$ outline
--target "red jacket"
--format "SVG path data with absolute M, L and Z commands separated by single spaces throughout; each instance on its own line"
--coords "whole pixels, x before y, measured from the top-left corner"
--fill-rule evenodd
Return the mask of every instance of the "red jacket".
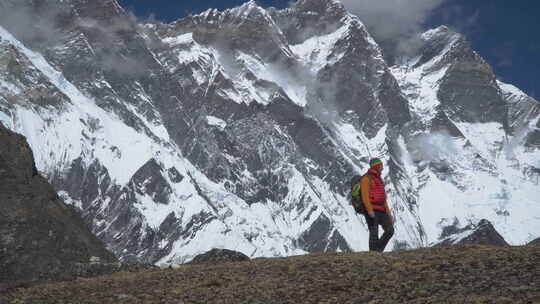
M 363 199 L 365 206 L 367 211 L 371 211 L 376 210 L 385 212 L 390 211 L 387 204 L 386 195 L 384 187 L 384 183 L 379 172 L 374 169 L 369 169 L 367 174 L 362 178 L 361 183 Z

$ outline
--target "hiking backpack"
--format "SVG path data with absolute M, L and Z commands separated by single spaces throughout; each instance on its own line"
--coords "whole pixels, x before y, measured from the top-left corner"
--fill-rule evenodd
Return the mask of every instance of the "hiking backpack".
M 363 201 L 361 191 L 361 187 L 360 182 L 363 175 L 356 175 L 351 179 L 350 188 L 351 189 L 350 196 L 351 204 L 356 212 L 360 214 L 365 214 L 367 213 Z M 370 180 L 371 183 L 371 179 L 368 174 L 368 177 Z

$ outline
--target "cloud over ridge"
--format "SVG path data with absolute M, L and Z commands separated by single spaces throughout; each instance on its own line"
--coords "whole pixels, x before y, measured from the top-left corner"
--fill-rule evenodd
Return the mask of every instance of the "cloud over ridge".
M 414 50 L 418 44 L 418 34 L 422 32 L 424 23 L 434 10 L 447 0 L 341 0 L 347 9 L 352 13 L 358 16 L 367 27 L 378 42 L 387 46 L 391 43 L 392 52 L 402 53 Z

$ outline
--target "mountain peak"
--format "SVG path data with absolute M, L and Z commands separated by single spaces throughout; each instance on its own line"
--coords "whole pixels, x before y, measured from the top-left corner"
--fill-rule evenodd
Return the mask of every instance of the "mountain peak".
M 474 244 L 496 246 L 508 246 L 508 244 L 504 238 L 499 234 L 490 221 L 483 219 L 476 224 L 471 224 L 461 229 L 454 229 L 453 233 L 435 246 L 467 245 Z
M 255 8 L 259 7 L 255 0 L 251 0 L 247 2 L 240 6 L 242 7 Z
M 465 39 L 465 37 L 459 33 L 444 25 L 441 25 L 441 26 L 425 31 L 421 36 L 423 40 L 428 41 L 435 39 L 439 39 L 444 38 L 451 39 L 455 41 L 458 40 Z
M 178 20 L 174 23 L 180 24 L 184 21 L 194 19 L 200 22 L 213 24 L 217 22 L 221 24 L 222 23 L 237 22 L 242 23 L 243 20 L 250 19 L 256 19 L 260 17 L 264 19 L 270 19 L 269 15 L 267 11 L 256 3 L 256 1 L 250 0 L 237 7 L 231 8 L 221 11 L 215 8 L 211 8 L 199 14 Z
M 123 16 L 127 15 L 126 11 L 121 7 L 117 0 L 104 0 L 96 1 L 74 0 L 73 3 L 75 8 L 80 17 L 95 19 L 95 20 L 110 21 L 116 16 Z
M 324 14 L 329 12 L 333 12 L 342 15 L 347 12 L 344 6 L 340 1 L 334 0 L 301 0 L 296 2 L 294 6 L 297 10 L 302 11 L 320 14 Z
M 263 15 L 267 15 L 267 14 L 266 10 L 257 4 L 255 0 L 251 0 L 247 2 L 238 7 L 228 10 L 231 13 L 236 17 L 239 18 L 245 18 L 251 16 Z
M 423 44 L 417 55 L 418 59 L 415 64 L 416 68 L 429 62 L 429 66 L 434 65 L 436 69 L 448 63 L 444 60 L 446 55 L 456 50 L 456 46 L 461 49 L 468 46 L 467 41 L 464 36 L 444 25 L 428 30 L 421 34 L 421 37 Z

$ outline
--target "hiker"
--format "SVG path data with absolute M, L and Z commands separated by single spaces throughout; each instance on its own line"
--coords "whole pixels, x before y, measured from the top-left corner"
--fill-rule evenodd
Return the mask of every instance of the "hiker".
M 383 168 L 383 162 L 378 158 L 374 158 L 370 160 L 370 168 L 367 173 L 359 178 L 353 186 L 353 205 L 358 213 L 364 214 L 369 230 L 369 250 L 383 252 L 386 246 L 394 233 L 393 224 L 394 220 L 387 202 L 383 181 L 381 175 Z M 383 227 L 384 232 L 381 238 L 379 238 L 379 225 Z M 359 202 L 360 206 L 354 204 L 355 197 L 357 197 L 356 201 Z

